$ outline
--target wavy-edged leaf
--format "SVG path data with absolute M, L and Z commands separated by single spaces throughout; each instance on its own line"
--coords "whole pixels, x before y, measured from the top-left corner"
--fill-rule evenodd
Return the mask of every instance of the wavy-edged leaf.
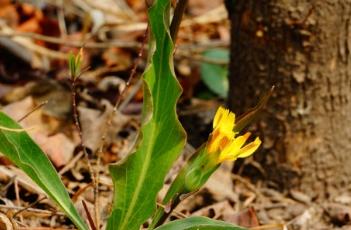
M 155 229 L 156 230 L 246 230 L 246 228 L 236 226 L 229 223 L 223 222 L 224 221 L 213 220 L 206 217 L 190 217 L 188 218 L 187 218 L 170 222 Z
M 77 227 L 81 230 L 87 230 L 88 228 L 84 221 L 79 215 L 70 198 L 66 190 L 55 169 L 50 161 L 40 148 L 30 137 L 16 122 L 2 112 L 0 112 L 0 152 L 6 156 L 21 169 L 36 183 L 43 189 L 52 200 L 56 202 Z
M 160 0 L 155 0 L 153 5 L 149 10 L 150 29 L 155 42 L 155 50 L 150 63 L 144 74 L 144 91 L 143 124 L 141 128 L 141 134 L 136 151 L 132 154 L 123 162 L 111 165 L 110 170 L 113 179 L 115 192 L 113 210 L 108 222 L 108 230 L 131 230 L 138 229 L 150 216 L 156 207 L 156 197 L 158 192 L 163 186 L 164 179 L 172 164 L 179 155 L 185 143 L 185 133 L 176 115 L 176 103 L 181 93 L 181 88 L 174 75 L 173 68 L 173 43 L 168 31 L 169 23 L 169 17 L 170 1 Z

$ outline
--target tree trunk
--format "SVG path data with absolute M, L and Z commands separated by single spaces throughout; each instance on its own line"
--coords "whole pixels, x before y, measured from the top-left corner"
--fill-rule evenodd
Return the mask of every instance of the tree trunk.
M 274 94 L 267 106 L 267 111 L 257 126 L 261 130 L 264 144 L 261 152 L 254 156 L 262 165 L 269 180 L 282 189 L 298 188 L 314 197 L 329 198 L 351 188 L 346 186 L 351 182 L 351 108 L 350 100 L 351 75 L 351 0 L 227 0 L 226 4 L 231 22 L 231 48 L 229 105 L 235 112 L 240 114 L 257 102 L 260 95 L 267 91 L 272 85 L 276 86 Z

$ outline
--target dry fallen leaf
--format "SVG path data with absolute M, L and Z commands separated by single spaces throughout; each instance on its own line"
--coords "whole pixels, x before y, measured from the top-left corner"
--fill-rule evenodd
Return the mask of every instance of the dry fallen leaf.
M 19 20 L 19 16 L 14 5 L 4 2 L 3 4 L 0 0 L 0 19 L 5 21 L 8 26 L 14 27 L 18 24 Z
M 63 119 L 67 118 L 70 114 L 72 105 L 71 98 L 71 93 L 69 89 L 65 87 L 61 84 L 56 81 L 47 79 L 44 79 L 39 81 L 33 81 L 28 83 L 23 86 L 15 87 L 10 91 L 7 92 L 2 98 L 5 102 L 11 104 L 16 103 L 21 100 L 29 96 L 33 97 L 33 103 L 39 104 L 45 101 L 48 103 L 43 107 L 43 113 L 51 117 L 59 118 Z M 25 114 L 28 109 L 23 111 L 19 107 L 19 111 L 15 112 L 22 114 L 16 118 L 18 119 Z M 33 105 L 29 105 L 30 107 Z
M 105 101 L 104 103 L 106 107 L 105 111 L 101 112 L 97 110 L 83 107 L 78 107 L 82 129 L 83 135 L 83 141 L 85 146 L 89 148 L 93 151 L 95 151 L 100 147 L 103 134 L 106 132 L 106 143 L 110 143 L 116 135 L 126 124 L 129 120 L 129 118 L 120 113 L 117 113 L 112 120 L 112 124 L 107 126 L 106 125 L 107 120 L 111 113 L 113 109 L 112 105 L 108 102 Z
M 225 199 L 229 199 L 231 201 L 237 201 L 238 199 L 238 194 L 236 194 L 233 190 L 233 183 L 231 173 L 232 164 L 233 163 L 229 162 L 228 163 L 222 164 L 220 168 L 213 174 L 205 185 L 205 187 L 213 196 L 215 200 L 220 201 Z
M 17 228 L 13 226 L 12 222 L 9 217 L 5 215 L 6 214 L 0 212 L 0 229 L 3 230 L 13 230 L 15 228 L 15 229 Z
M 18 25 L 16 29 L 19 31 L 24 32 L 42 33 L 42 28 L 40 24 L 40 23 L 43 19 L 44 16 L 42 12 L 39 10 L 28 4 L 22 4 L 21 6 L 21 10 L 23 15 L 20 16 L 24 17 L 25 15 L 27 20 L 22 21 L 22 23 Z
M 249 228 L 255 227 L 259 226 L 259 221 L 255 210 L 253 209 L 255 208 L 249 208 L 234 214 L 236 215 L 229 215 L 226 213 L 224 213 L 223 221 L 224 220 L 230 222 L 237 225 Z
M 37 142 L 45 153 L 49 156 L 54 165 L 59 168 L 67 164 L 72 158 L 74 149 L 75 149 L 75 145 L 68 137 L 61 133 L 59 133 L 52 136 L 36 136 L 36 140 Z
M 52 161 L 56 167 L 60 167 L 66 164 L 72 157 L 75 146 L 73 142 L 67 137 L 63 133 L 51 134 L 58 128 L 59 124 L 58 120 L 43 113 L 43 109 L 39 108 L 32 113 L 20 122 L 23 127 L 27 129 L 29 134 L 37 143 L 49 157 Z M 32 97 L 28 97 L 20 101 L 12 103 L 4 107 L 3 111 L 11 117 L 16 120 L 20 119 L 31 112 L 36 106 L 36 104 Z
M 105 62 L 106 65 L 110 67 L 115 66 L 113 67 L 118 67 L 122 70 L 126 70 L 128 68 L 132 65 L 132 61 L 130 52 L 127 52 L 127 51 L 120 48 L 113 47 L 108 49 L 103 52 L 102 57 Z
M 27 114 L 31 112 L 35 107 L 36 105 L 34 99 L 30 96 L 16 102 L 11 103 L 7 105 L 2 108 L 2 111 L 11 117 L 15 120 L 18 120 L 22 118 Z M 47 126 L 47 123 L 44 123 L 42 119 L 42 109 L 39 109 L 32 113 L 20 122 L 21 125 L 25 128 L 33 128 L 35 125 L 35 133 L 40 132 L 38 133 L 47 134 L 50 132 Z M 31 134 L 34 134 L 33 130 L 28 132 Z

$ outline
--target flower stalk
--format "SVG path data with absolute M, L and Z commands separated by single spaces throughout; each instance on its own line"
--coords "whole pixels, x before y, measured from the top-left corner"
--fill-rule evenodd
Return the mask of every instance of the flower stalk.
M 199 190 L 224 161 L 234 161 L 238 158 L 243 158 L 251 156 L 256 151 L 262 142 L 258 137 L 253 141 L 245 145 L 246 142 L 252 133 L 248 132 L 241 136 L 237 136 L 238 133 L 234 132 L 235 128 L 235 114 L 221 107 L 217 111 L 213 123 L 213 131 L 209 136 L 208 141 L 201 146 L 192 156 L 181 170 L 171 185 L 165 197 L 161 203 L 168 208 L 167 212 L 162 206 L 157 209 L 149 229 L 152 229 L 162 224 L 167 219 L 171 212 L 180 202 L 183 196 Z

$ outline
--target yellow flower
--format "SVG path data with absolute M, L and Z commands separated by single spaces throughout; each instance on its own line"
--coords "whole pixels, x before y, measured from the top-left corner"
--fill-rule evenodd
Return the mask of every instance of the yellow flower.
M 261 144 L 261 140 L 257 137 L 254 141 L 249 143 L 244 146 L 251 133 L 249 132 L 241 136 L 235 137 L 236 133 L 233 132 L 235 124 L 235 114 L 228 110 L 222 107 L 219 107 L 214 118 L 213 125 L 213 131 L 210 136 L 206 146 L 207 152 L 211 154 L 214 153 L 219 154 L 218 161 L 219 163 L 228 160 L 234 161 L 238 158 L 244 158 L 249 156 L 254 153 Z

